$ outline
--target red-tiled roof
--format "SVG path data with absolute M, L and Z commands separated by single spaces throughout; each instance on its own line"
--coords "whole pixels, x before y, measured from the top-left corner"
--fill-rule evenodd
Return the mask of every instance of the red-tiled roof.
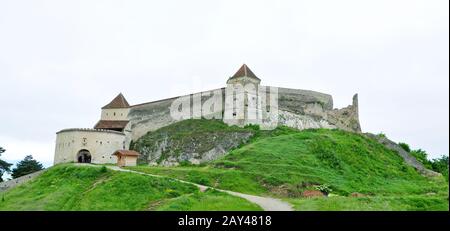
M 240 68 L 231 78 L 234 78 L 241 77 L 245 76 L 254 78 L 259 79 L 250 69 L 246 64 L 243 64 Z
M 124 120 L 100 120 L 95 126 L 94 128 L 97 129 L 124 129 L 128 123 L 128 121 Z
M 122 94 L 121 92 L 119 95 L 114 98 L 111 102 L 103 107 L 102 108 L 102 109 L 106 109 L 123 108 L 129 108 L 130 106 L 126 99 L 125 98 Z
M 132 150 L 118 150 L 114 152 L 113 155 L 129 156 L 140 156 L 140 153 L 137 152 Z

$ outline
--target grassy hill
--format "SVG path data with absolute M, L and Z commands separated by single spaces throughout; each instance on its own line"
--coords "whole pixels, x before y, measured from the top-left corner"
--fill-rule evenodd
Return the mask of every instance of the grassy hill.
M 374 140 L 358 134 L 337 130 L 320 129 L 299 131 L 286 128 L 279 128 L 273 131 L 259 131 L 254 128 L 254 135 L 249 143 L 233 150 L 223 157 L 206 165 L 200 166 L 158 167 L 138 166 L 131 169 L 139 171 L 170 176 L 211 186 L 245 193 L 275 196 L 286 200 L 294 204 L 297 209 L 316 210 L 448 210 L 448 185 L 443 177 L 428 178 L 421 175 L 414 169 L 406 164 L 400 156 L 395 152 L 386 148 Z M 333 190 L 331 197 L 326 198 L 306 199 L 301 196 L 303 191 L 314 189 L 316 186 L 326 184 Z M 194 122 L 190 121 L 191 128 L 195 132 Z M 352 193 L 358 193 L 358 198 L 351 197 Z M 206 121 L 201 121 L 201 126 L 205 126 Z M 189 137 L 188 131 L 184 136 Z
M 227 194 L 211 190 L 200 192 L 197 187 L 164 178 L 157 178 L 133 173 L 119 172 L 97 167 L 66 165 L 60 165 L 51 168 L 35 179 L 30 182 L 4 192 L 0 192 L 0 210 L 17 210 L 26 211 L 35 210 L 54 211 L 77 210 L 87 211 L 118 210 L 132 211 L 139 210 L 181 210 L 185 211 L 194 210 L 262 210 L 257 206 L 243 199 L 231 196 Z
M 215 145 L 222 138 L 232 133 L 251 134 L 245 141 L 231 147 L 227 154 L 211 162 L 198 165 L 191 165 L 183 161 L 178 167 L 151 167 L 146 164 L 129 168 L 138 171 L 167 176 L 214 187 L 249 194 L 276 197 L 291 203 L 297 210 L 448 210 L 448 184 L 442 176 L 432 177 L 424 177 L 407 164 L 396 152 L 386 148 L 375 140 L 364 135 L 337 130 L 313 129 L 300 131 L 284 127 L 269 131 L 262 131 L 254 126 L 242 128 L 228 126 L 219 121 L 209 120 L 190 120 L 180 122 L 154 132 L 149 133 L 135 143 L 135 148 L 143 149 L 150 148 L 162 138 L 172 140 L 174 145 L 165 146 L 165 155 L 160 155 L 160 162 L 172 155 L 180 155 L 185 150 L 207 150 Z M 247 201 L 227 194 L 211 190 L 200 192 L 196 187 L 166 178 L 157 178 L 138 174 L 113 171 L 98 167 L 78 166 L 66 164 L 53 167 L 34 180 L 0 194 L 0 210 L 262 210 L 258 206 Z M 303 192 L 325 186 L 332 190 L 328 197 L 307 198 L 303 196 Z

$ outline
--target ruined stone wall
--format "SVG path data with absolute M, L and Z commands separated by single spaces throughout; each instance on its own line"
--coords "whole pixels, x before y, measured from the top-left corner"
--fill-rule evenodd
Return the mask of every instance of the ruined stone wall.
M 341 109 L 333 109 L 333 100 L 331 95 L 313 91 L 284 88 L 278 88 L 278 115 L 262 108 L 263 115 L 273 121 L 278 121 L 278 125 L 283 125 L 299 129 L 316 128 L 337 128 L 349 131 L 357 132 L 361 132 L 358 115 L 358 100 L 355 94 L 352 105 Z M 153 102 L 132 106 L 128 114 L 129 123 L 125 132 L 127 135 L 127 143 L 132 140 L 136 140 L 147 133 L 179 121 L 171 117 L 170 109 L 173 102 L 185 96 L 181 96 Z M 221 109 L 219 113 L 222 119 L 225 108 L 225 88 L 193 94 L 189 96 L 200 94 L 202 105 L 212 96 L 214 91 L 220 91 L 222 95 L 222 100 Z M 193 99 L 190 100 L 192 106 Z
M 356 93 L 353 97 L 353 100 L 352 105 L 350 105 L 344 108 L 338 109 L 334 109 L 330 111 L 327 111 L 327 121 L 334 125 L 338 128 L 348 131 L 359 132 L 361 132 L 361 128 L 359 120 L 358 96 Z
M 3 182 L 0 183 L 0 192 L 3 191 L 4 191 L 22 184 L 31 180 L 42 174 L 46 169 L 45 169 L 33 173 L 22 176 L 15 179 L 13 179 Z
M 140 137 L 146 134 L 147 132 L 156 130 L 162 127 L 167 126 L 178 121 L 172 118 L 170 114 L 170 109 L 172 104 L 176 100 L 190 95 L 184 95 L 186 96 L 181 96 L 147 103 L 133 106 L 132 107 L 128 115 L 129 124 L 127 126 L 126 130 L 129 131 L 130 140 L 136 140 Z M 202 105 L 209 99 L 212 97 L 215 92 L 219 92 L 222 94 L 222 98 L 224 98 L 224 88 L 218 89 L 197 93 L 201 95 L 201 101 Z M 217 116 L 222 116 L 223 108 L 223 103 Z M 193 103 L 191 100 L 191 106 Z

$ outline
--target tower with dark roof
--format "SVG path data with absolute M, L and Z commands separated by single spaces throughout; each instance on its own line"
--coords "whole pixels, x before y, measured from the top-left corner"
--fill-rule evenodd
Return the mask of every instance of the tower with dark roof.
M 127 119 L 130 106 L 125 98 L 122 93 L 118 94 L 113 100 L 102 108 L 101 118 L 94 127 L 96 129 L 102 129 L 118 131 L 123 132 L 125 128 L 128 123 L 128 119 Z
M 231 97 L 226 97 L 225 102 L 224 121 L 229 124 L 234 125 L 259 124 L 261 116 L 261 100 L 259 97 L 258 92 L 261 80 L 256 76 L 246 64 L 243 64 L 234 75 L 227 80 L 226 95 Z
M 239 69 L 233 76 L 228 79 L 227 84 L 234 84 L 239 83 L 243 85 L 245 85 L 249 83 L 253 83 L 254 84 L 259 85 L 261 81 L 250 69 L 246 64 L 243 64 Z

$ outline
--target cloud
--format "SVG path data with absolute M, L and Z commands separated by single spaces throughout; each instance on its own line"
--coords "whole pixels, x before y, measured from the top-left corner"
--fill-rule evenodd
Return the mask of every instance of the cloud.
M 434 156 L 448 154 L 449 56 L 449 1 L 408 0 L 388 1 L 285 1 L 241 0 L 214 1 L 200 0 L 188 1 L 122 1 L 118 0 L 100 1 L 19 1 L 7 0 L 0 2 L 0 99 L 1 111 L 0 142 L 8 151 L 8 158 L 19 159 L 29 153 L 46 161 L 53 160 L 55 132 L 69 127 L 92 127 L 99 118 L 100 108 L 122 91 L 130 103 L 136 104 L 208 89 L 223 87 L 227 78 L 243 63 L 247 63 L 265 85 L 314 90 L 333 95 L 335 107 L 348 106 L 354 93 L 359 93 L 361 126 L 365 132 L 383 132 L 396 141 L 404 141 L 428 151 Z
M 42 163 L 46 167 L 51 166 L 53 162 L 54 146 L 54 142 L 50 143 L 38 142 L 30 140 L 21 140 L 15 139 L 8 137 L 0 136 L 0 144 L 6 151 L 2 154 L 1 158 L 6 161 L 10 163 L 15 163 L 23 159 L 28 155 L 32 155 L 34 159 Z

